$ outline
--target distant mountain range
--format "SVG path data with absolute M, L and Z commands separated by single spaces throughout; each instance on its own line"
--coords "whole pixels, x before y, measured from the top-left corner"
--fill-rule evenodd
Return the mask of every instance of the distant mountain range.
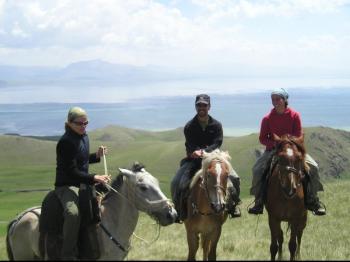
M 0 87 L 8 86 L 33 84 L 38 85 L 73 85 L 77 84 L 94 85 L 101 84 L 108 85 L 131 84 L 176 80 L 196 77 L 195 75 L 184 72 L 186 71 L 177 70 L 155 66 L 137 66 L 122 64 L 115 64 L 100 60 L 92 60 L 73 63 L 63 68 L 55 67 L 21 66 L 0 65 Z
M 81 61 L 62 67 L 24 66 L 0 65 L 0 87 L 24 85 L 46 85 L 50 86 L 55 85 L 102 85 L 106 86 L 111 85 L 123 85 L 144 84 L 152 82 L 213 78 L 228 78 L 283 77 L 340 77 L 348 76 L 347 68 L 341 72 L 337 70 L 332 71 L 316 68 L 307 68 L 303 67 L 295 68 L 291 68 L 267 66 L 255 66 L 239 64 L 221 65 L 207 65 L 194 69 L 175 69 L 171 67 L 165 67 L 149 65 L 147 66 L 138 66 L 112 63 L 101 60 L 90 60 L 86 61 Z

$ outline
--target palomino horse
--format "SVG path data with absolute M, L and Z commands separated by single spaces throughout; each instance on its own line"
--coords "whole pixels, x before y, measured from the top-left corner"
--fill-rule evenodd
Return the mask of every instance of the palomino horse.
M 304 135 L 297 138 L 286 135 L 279 137 L 274 134 L 274 140 L 277 142 L 276 155 L 272 165 L 272 172 L 268 182 L 268 186 L 266 207 L 268 214 L 269 225 L 271 234 L 271 242 L 270 246 L 271 260 L 274 260 L 278 250 L 278 259 L 281 260 L 282 256 L 283 232 L 281 228 L 281 221 L 286 221 L 291 231 L 289 243 L 290 260 L 294 260 L 300 256 L 300 248 L 303 231 L 306 226 L 307 216 L 307 211 L 304 202 L 304 193 L 302 181 L 304 177 L 304 173 L 308 168 L 305 162 L 305 150 L 303 145 Z
M 165 226 L 174 223 L 177 216 L 176 212 L 172 205 L 160 189 L 157 179 L 145 170 L 144 167 L 138 164 L 133 166 L 132 170 L 124 169 L 119 169 L 120 173 L 113 182 L 111 189 L 102 200 L 101 207 L 101 221 L 97 230 L 97 238 L 99 242 L 100 250 L 100 260 L 123 260 L 129 252 L 131 237 L 136 227 L 139 215 L 139 210 L 145 212 L 157 221 L 160 225 Z M 7 245 L 8 255 L 10 260 L 28 260 L 41 259 L 45 256 L 39 252 L 39 218 L 35 213 L 40 214 L 40 208 L 32 210 L 35 212 L 24 212 L 11 222 L 8 227 L 7 238 Z
M 199 235 L 201 238 L 201 242 L 203 250 L 203 260 L 216 260 L 216 249 L 221 234 L 222 226 L 227 218 L 227 213 L 225 210 L 225 204 L 228 176 L 232 169 L 232 167 L 229 161 L 231 159 L 228 153 L 217 150 L 210 153 L 203 153 L 202 168 L 196 173 L 191 182 L 189 196 L 187 200 L 188 217 L 184 221 L 187 233 L 188 249 L 188 260 L 195 260 L 197 251 L 199 247 Z

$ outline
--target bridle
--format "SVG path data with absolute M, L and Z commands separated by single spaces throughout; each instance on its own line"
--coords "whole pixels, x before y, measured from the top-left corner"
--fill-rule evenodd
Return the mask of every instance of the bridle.
M 295 189 L 299 188 L 303 184 L 301 183 L 296 183 L 295 175 L 299 177 L 301 182 L 303 180 L 305 176 L 304 174 L 304 170 L 302 165 L 302 161 L 300 161 L 299 167 L 295 167 L 291 160 L 289 158 L 289 164 L 287 165 L 283 165 L 279 163 L 281 156 L 277 156 L 277 158 L 275 168 L 277 168 L 278 172 L 278 177 L 281 188 L 284 195 L 287 199 L 291 199 L 295 197 L 297 193 L 297 190 L 294 190 L 292 194 L 290 194 L 286 193 L 286 187 L 282 185 L 284 184 L 282 182 L 283 176 L 287 175 L 292 174 L 292 176 L 290 182 L 291 188 L 295 187 Z M 286 173 L 282 173 L 281 170 L 282 172 L 281 168 L 287 171 Z
M 210 191 L 208 185 L 208 178 L 207 180 L 208 175 L 211 175 L 208 171 L 207 169 L 204 174 L 204 175 L 201 176 L 201 182 L 200 187 L 204 190 L 209 204 L 211 204 L 210 193 Z M 202 215 L 207 216 L 215 214 L 218 214 L 215 212 L 211 212 L 205 213 L 207 212 L 201 212 L 195 202 L 196 201 L 190 201 L 192 202 L 191 204 L 193 209 L 193 213 L 198 213 Z M 213 187 L 221 191 L 224 197 L 225 200 L 226 198 L 226 192 L 225 188 L 221 185 L 216 183 Z M 211 160 L 214 161 L 217 163 L 223 163 L 224 161 L 220 159 L 215 159 Z
M 159 222 L 154 213 L 160 210 L 166 206 L 170 211 L 173 206 L 168 198 L 163 200 L 153 201 L 149 201 L 145 200 L 148 206 L 147 208 L 145 203 L 143 207 L 146 213 L 150 216 L 157 222 L 158 226 L 158 234 L 156 238 L 149 243 L 155 242 L 159 238 L 160 230 L 160 226 Z M 120 196 L 120 197 L 124 199 L 132 206 L 136 209 L 138 209 L 135 204 L 135 199 L 139 198 L 135 189 L 136 185 L 132 185 L 127 178 L 125 182 L 127 189 L 126 196 L 113 187 L 106 183 L 107 188 L 111 191 L 113 191 L 108 193 L 110 194 L 113 192 Z M 102 222 L 100 222 L 99 225 L 103 231 L 114 244 L 125 253 L 129 251 L 131 247 L 130 242 L 128 247 L 124 247 L 110 232 Z M 143 238 L 140 237 L 133 233 L 134 236 L 146 242 Z M 141 175 L 145 177 L 145 174 Z

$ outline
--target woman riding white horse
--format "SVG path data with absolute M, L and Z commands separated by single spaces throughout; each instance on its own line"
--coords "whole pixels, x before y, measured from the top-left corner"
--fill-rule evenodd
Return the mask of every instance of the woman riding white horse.
M 131 237 L 136 227 L 139 215 L 139 210 L 145 212 L 157 221 L 160 225 L 165 226 L 174 223 L 177 216 L 177 214 L 173 206 L 161 190 L 157 179 L 147 172 L 143 166 L 137 165 L 130 170 L 126 169 L 120 169 L 120 175 L 113 181 L 111 190 L 103 199 L 101 205 L 101 221 L 97 230 L 97 239 L 101 248 L 99 260 L 121 260 L 125 258 L 128 253 L 130 247 Z M 39 252 L 39 222 L 40 208 L 33 209 L 37 214 L 33 212 L 25 212 L 21 214 L 9 224 L 7 235 L 7 245 L 8 255 L 10 260 L 32 260 L 45 257 Z

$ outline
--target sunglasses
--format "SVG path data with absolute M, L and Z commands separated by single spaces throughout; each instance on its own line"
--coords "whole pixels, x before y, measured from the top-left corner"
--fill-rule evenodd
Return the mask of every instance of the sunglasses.
M 88 121 L 84 122 L 73 121 L 74 124 L 78 126 L 86 126 L 90 123 Z

